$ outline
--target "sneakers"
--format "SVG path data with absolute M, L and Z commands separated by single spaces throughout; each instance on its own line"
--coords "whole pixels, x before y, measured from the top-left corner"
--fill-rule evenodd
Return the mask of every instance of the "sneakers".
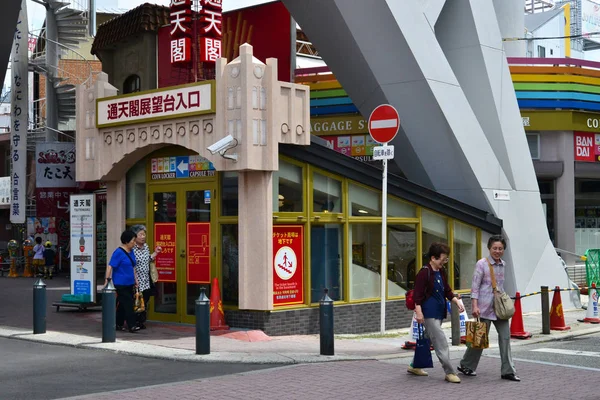
M 457 369 L 458 371 L 467 376 L 473 376 L 473 377 L 477 375 L 477 373 L 469 368 L 461 366 L 458 366 Z
M 428 373 L 422 369 L 418 368 L 413 368 L 410 364 L 406 372 L 419 376 L 428 376 Z
M 461 383 L 461 381 L 459 377 L 455 374 L 448 374 L 445 376 L 445 380 L 451 383 Z

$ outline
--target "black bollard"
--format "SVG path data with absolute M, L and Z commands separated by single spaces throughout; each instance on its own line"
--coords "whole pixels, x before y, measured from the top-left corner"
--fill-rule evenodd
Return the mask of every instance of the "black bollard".
M 204 287 L 202 287 L 199 297 L 195 302 L 196 328 L 196 354 L 205 355 L 210 353 L 210 299 L 206 296 Z
M 328 289 L 324 289 L 324 295 L 320 302 L 319 309 L 320 335 L 320 354 L 333 356 L 334 354 L 334 302 L 328 295 Z
M 46 333 L 46 285 L 40 277 L 34 284 L 33 291 L 33 334 L 41 334 Z
M 549 295 L 548 286 L 541 286 L 541 302 L 542 324 L 542 334 L 550 334 L 550 314 L 549 299 Z
M 460 318 L 460 314 L 458 306 L 455 302 L 451 302 L 451 336 L 452 346 L 456 346 L 460 345 L 461 337 L 460 330 L 461 326 Z
M 116 291 L 111 278 L 107 279 L 107 284 L 102 291 L 102 343 L 111 343 L 116 341 Z

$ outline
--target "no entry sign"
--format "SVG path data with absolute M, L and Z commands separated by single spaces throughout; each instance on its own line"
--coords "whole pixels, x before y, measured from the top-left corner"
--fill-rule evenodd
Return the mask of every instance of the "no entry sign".
M 400 124 L 399 116 L 397 110 L 392 106 L 388 104 L 384 104 L 376 107 L 371 114 L 369 118 L 368 128 L 371 137 L 376 141 L 380 143 L 387 143 L 395 137 L 398 131 Z

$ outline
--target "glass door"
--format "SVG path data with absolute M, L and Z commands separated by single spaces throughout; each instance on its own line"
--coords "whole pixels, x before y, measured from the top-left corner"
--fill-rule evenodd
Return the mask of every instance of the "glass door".
M 151 249 L 161 245 L 162 251 L 156 262 L 160 280 L 156 283 L 157 293 L 150 308 L 150 318 L 165 321 L 191 323 L 195 323 L 195 301 L 199 295 L 201 287 L 205 287 L 209 296 L 211 276 L 216 276 L 215 261 L 216 247 L 215 230 L 210 223 L 215 220 L 213 202 L 215 183 L 209 182 L 200 184 L 169 184 L 152 186 L 149 190 L 151 208 L 149 226 Z

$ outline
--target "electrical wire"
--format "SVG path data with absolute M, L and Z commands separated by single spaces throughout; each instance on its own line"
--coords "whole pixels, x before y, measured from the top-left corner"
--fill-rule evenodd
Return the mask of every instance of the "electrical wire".
M 596 32 L 585 33 L 587 34 L 571 35 L 560 36 L 538 37 L 533 37 L 531 38 L 523 37 L 503 38 L 502 41 L 527 41 L 542 40 L 565 39 L 588 38 L 592 36 L 600 35 L 600 31 L 594 31 Z

